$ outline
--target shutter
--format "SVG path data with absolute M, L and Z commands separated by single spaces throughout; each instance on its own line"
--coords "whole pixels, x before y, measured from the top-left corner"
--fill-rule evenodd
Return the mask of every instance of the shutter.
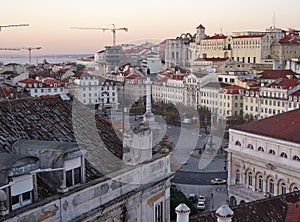
M 11 185 L 11 190 L 12 196 L 15 196 L 29 191 L 33 190 L 33 180 L 32 175 L 28 175 L 24 176 L 13 178 L 13 182 L 14 182 L 12 186 Z
M 81 165 L 81 157 L 77 157 L 79 158 L 75 158 L 73 159 L 67 160 L 64 162 L 65 166 L 65 169 L 66 171 L 69 170 L 80 167 Z

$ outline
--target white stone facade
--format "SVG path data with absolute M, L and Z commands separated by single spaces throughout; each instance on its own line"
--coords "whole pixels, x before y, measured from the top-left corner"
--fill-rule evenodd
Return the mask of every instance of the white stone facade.
M 231 204 L 238 204 L 242 201 L 249 202 L 269 196 L 278 195 L 298 190 L 300 186 L 300 177 L 298 173 L 300 168 L 300 145 L 297 143 L 287 141 L 233 129 L 230 129 L 229 148 L 227 149 L 228 153 L 228 191 Z

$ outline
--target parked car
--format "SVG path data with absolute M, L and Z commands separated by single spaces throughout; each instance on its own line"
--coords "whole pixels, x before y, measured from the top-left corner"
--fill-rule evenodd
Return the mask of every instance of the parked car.
M 192 201 L 194 203 L 198 202 L 197 201 L 197 195 L 195 194 L 188 194 L 188 199 Z
M 205 202 L 199 201 L 197 205 L 197 209 L 200 210 L 205 210 Z
M 227 179 L 215 178 L 210 181 L 211 183 L 212 184 L 217 184 L 215 185 L 220 184 L 224 184 L 228 181 L 225 180 Z
M 206 197 L 203 195 L 199 195 L 198 197 L 198 201 L 201 202 L 205 202 L 206 201 Z

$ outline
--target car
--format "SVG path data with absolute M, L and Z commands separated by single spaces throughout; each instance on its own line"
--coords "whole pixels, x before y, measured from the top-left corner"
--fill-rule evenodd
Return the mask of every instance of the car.
M 199 201 L 197 205 L 197 209 L 200 210 L 205 210 L 205 202 Z
M 227 182 L 226 179 L 216 178 L 213 179 L 209 182 L 212 184 L 217 184 L 215 185 L 220 184 L 225 184 Z
M 188 194 L 188 199 L 192 201 L 194 203 L 198 202 L 197 201 L 197 195 L 195 194 Z
M 198 201 L 201 202 L 205 202 L 206 201 L 206 197 L 203 195 L 199 195 L 198 197 Z

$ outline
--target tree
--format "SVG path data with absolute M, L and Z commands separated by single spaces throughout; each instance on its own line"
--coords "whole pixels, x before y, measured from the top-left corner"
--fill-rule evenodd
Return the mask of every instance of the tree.
M 179 190 L 176 188 L 171 187 L 170 204 L 170 219 L 172 220 L 176 220 L 176 214 L 175 209 L 179 204 L 184 203 L 191 209 L 191 211 L 190 215 L 194 215 L 197 214 L 197 210 L 193 203 L 185 196 L 181 190 Z

